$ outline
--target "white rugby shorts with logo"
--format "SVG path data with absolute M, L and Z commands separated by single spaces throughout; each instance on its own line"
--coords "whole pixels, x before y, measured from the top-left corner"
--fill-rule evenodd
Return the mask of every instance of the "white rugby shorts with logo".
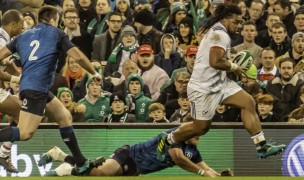
M 225 85 L 216 92 L 213 92 L 205 93 L 195 90 L 188 85 L 187 90 L 188 97 L 190 102 L 191 110 L 191 115 L 194 119 L 199 120 L 211 120 L 213 116 L 214 116 L 216 111 L 217 105 L 223 102 L 223 100 L 232 95 L 233 95 L 243 89 L 235 82 L 227 78 Z

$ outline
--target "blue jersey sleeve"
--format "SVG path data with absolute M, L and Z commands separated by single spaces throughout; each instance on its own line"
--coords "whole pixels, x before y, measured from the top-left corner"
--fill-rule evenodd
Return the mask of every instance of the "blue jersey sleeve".
M 191 159 L 192 162 L 196 164 L 201 162 L 202 160 L 201 154 L 200 153 L 197 149 L 197 147 L 195 147 L 195 148 L 194 152 L 195 151 L 194 155 Z

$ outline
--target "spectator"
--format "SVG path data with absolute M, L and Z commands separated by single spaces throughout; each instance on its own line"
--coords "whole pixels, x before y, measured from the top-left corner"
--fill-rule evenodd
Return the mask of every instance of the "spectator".
M 277 58 L 275 63 L 278 68 L 278 66 L 279 63 L 282 58 L 290 58 L 294 60 L 296 64 L 294 68 L 294 72 L 296 73 L 300 71 L 303 67 L 304 69 L 304 64 L 302 61 L 303 57 L 302 55 L 304 51 L 304 33 L 302 32 L 296 32 L 292 37 L 291 46 L 289 50 L 283 55 Z
M 288 51 L 290 47 L 291 41 L 290 43 L 290 39 L 287 34 L 286 27 L 283 23 L 279 22 L 274 24 L 273 23 L 271 34 L 272 38 L 270 42 L 269 47 L 275 51 L 277 57 L 281 56 L 282 55 Z
M 159 102 L 162 104 L 166 104 L 168 101 L 173 100 L 177 100 L 179 97 L 179 93 L 186 90 L 191 75 L 188 72 L 184 71 L 180 71 L 182 72 L 178 72 L 174 78 L 174 83 L 171 84 L 166 87 L 163 88 L 160 95 L 157 100 L 157 102 Z
M 255 99 L 262 93 L 263 93 L 262 89 L 257 81 L 257 69 L 255 65 L 253 63 L 250 68 L 244 73 L 246 74 L 242 74 L 242 78 L 240 82 L 237 83 L 249 94 Z
M 244 21 L 245 21 L 249 20 L 250 16 L 249 17 L 249 13 L 245 3 L 245 0 L 238 0 L 234 3 L 241 9 L 242 13 L 242 17 Z
M 126 97 L 123 94 L 119 93 L 112 93 L 110 97 L 110 101 L 111 113 L 105 117 L 104 121 L 102 122 L 111 123 L 121 123 L 136 122 L 135 117 L 133 114 L 129 114 L 127 111 L 126 105 L 127 105 L 126 101 Z
M 59 73 L 55 73 L 54 81 L 53 85 L 50 90 L 53 94 L 57 94 L 57 89 L 60 87 L 67 87 L 68 89 L 68 83 L 65 77 L 64 77 L 60 74 Z
M 258 32 L 266 29 L 265 22 L 264 9 L 264 5 L 263 1 L 259 0 L 255 0 L 251 1 L 249 9 L 249 20 L 254 21 L 256 25 L 256 29 Z
M 69 88 L 65 87 L 59 87 L 57 91 L 57 97 L 67 109 L 71 112 L 72 116 L 73 123 L 74 122 L 84 122 L 84 114 L 86 110 L 86 106 L 83 104 L 79 104 L 77 103 L 72 101 L 73 97 L 73 93 L 72 92 Z
M 127 96 L 128 89 L 126 85 L 126 81 L 125 81 L 131 73 L 139 74 L 139 70 L 137 65 L 134 61 L 130 60 L 127 60 L 127 62 L 126 60 L 122 66 L 122 77 L 120 79 L 120 83 L 114 87 L 113 92 L 119 92 L 126 96 Z M 144 95 L 149 98 L 151 98 L 151 93 L 150 95 L 149 87 L 146 85 L 144 85 L 143 90 Z
M 263 94 L 257 98 L 257 105 L 258 113 L 260 121 L 261 122 L 278 122 L 284 119 L 279 119 L 278 117 L 274 115 L 272 111 L 273 107 L 273 104 L 274 100 L 272 96 L 268 94 Z
M 213 118 L 212 119 L 213 122 L 237 122 L 241 121 L 240 118 L 240 113 L 239 109 L 233 108 L 225 105 L 219 104 L 218 106 L 217 104 L 216 112 Z
M 92 0 L 78 0 L 76 6 L 77 9 L 79 13 L 80 23 L 84 25 L 84 27 L 87 27 L 90 21 L 96 16 L 96 12 L 94 8 L 94 3 L 93 5 Z
M 295 31 L 298 32 L 304 32 L 304 28 L 303 24 L 304 20 L 304 9 L 302 8 L 300 9 L 298 9 L 295 14 L 294 22 L 293 22 L 295 27 Z
M 25 30 L 33 28 L 35 25 L 36 27 L 37 21 L 36 17 L 32 12 L 28 12 L 23 14 L 24 20 L 25 24 L 26 22 L 26 26 L 27 26 Z
M 92 46 L 92 40 L 93 40 L 87 32 L 85 28 L 80 24 L 78 11 L 77 10 L 76 8 L 68 8 L 63 14 L 63 18 L 65 27 L 64 32 L 68 35 L 70 40 L 90 59 L 91 58 Z
M 109 97 L 105 94 L 100 94 L 102 93 L 102 89 L 101 85 L 96 83 L 90 78 L 89 77 L 86 84 L 87 90 L 87 95 L 77 103 L 82 104 L 84 104 L 86 107 L 84 118 L 86 122 L 101 122 L 104 117 L 110 113 L 109 101 Z
M 261 47 L 256 44 L 255 44 L 254 40 L 257 35 L 257 32 L 255 23 L 252 21 L 247 21 L 243 24 L 243 28 L 241 32 L 241 36 L 243 37 L 243 43 L 234 47 L 233 47 L 237 52 L 237 53 L 244 50 L 248 50 L 252 53 L 253 57 L 253 64 L 257 65 L 255 66 L 259 68 L 260 68 L 261 65 L 260 60 L 260 56 L 262 49 Z
M 188 46 L 186 52 L 184 59 L 186 63 L 186 67 L 181 68 L 174 70 L 171 76 L 170 84 L 172 84 L 174 81 L 175 77 L 178 72 L 183 72 L 183 71 L 187 72 L 191 75 L 193 71 L 194 63 L 196 58 L 196 54 L 198 50 L 198 47 L 196 46 Z
M 81 99 L 84 98 L 87 92 L 86 91 L 86 82 L 88 81 L 89 75 L 87 74 L 85 74 L 81 80 L 77 82 L 74 86 L 72 90 L 74 95 L 73 98 L 74 101 L 77 102 Z M 114 85 L 104 77 L 103 76 L 101 83 L 101 84 L 103 91 L 108 92 L 112 92 L 113 90 Z M 101 63 L 98 61 L 92 61 L 91 63 L 94 68 L 98 70 L 99 73 L 102 73 L 101 67 Z
M 138 34 L 138 39 L 139 45 L 147 44 L 151 46 L 155 54 L 159 53 L 160 51 L 160 41 L 163 34 L 163 33 L 154 28 L 153 26 L 155 19 L 154 14 L 150 11 L 145 9 L 135 14 L 134 21 L 134 26 L 136 27 Z
M 108 62 L 105 68 L 105 72 L 104 74 L 106 77 L 111 76 L 113 77 L 113 74 L 116 72 L 122 73 L 122 67 L 123 63 L 129 59 L 132 59 L 137 50 L 138 46 L 138 42 L 136 38 L 136 33 L 133 27 L 126 25 L 121 32 L 121 43 L 120 43 L 116 46 L 112 52 L 109 57 Z
M 290 38 L 291 38 L 295 31 L 294 20 L 294 13 L 291 7 L 291 4 L 289 0 L 276 0 L 274 4 L 274 11 L 280 14 L 282 21 L 287 28 L 288 26 L 287 33 Z
M 69 8 L 64 12 L 62 18 L 64 22 L 64 27 L 65 25 L 64 31 L 72 42 L 74 44 L 89 58 L 91 58 L 92 46 L 92 39 L 84 27 L 80 24 L 78 12 L 76 8 Z M 59 57 L 59 61 L 56 72 L 61 72 L 63 66 L 66 59 L 66 54 L 62 53 L 61 53 Z
M 120 30 L 122 26 L 122 18 L 119 14 L 115 12 L 111 12 L 108 16 L 107 22 L 106 22 L 109 27 L 105 32 L 99 35 L 95 36 L 93 43 L 93 45 L 92 60 L 103 61 L 103 62 L 107 61 L 111 53 L 118 44 L 120 41 L 120 35 L 119 37 Z
M 149 119 L 145 122 L 158 123 L 169 123 L 169 120 L 166 118 L 165 109 L 164 105 L 163 105 L 159 103 L 154 103 L 150 105 L 149 110 Z
M 124 20 L 124 24 L 131 25 L 133 20 L 133 16 L 134 10 L 129 7 L 131 7 L 130 4 L 130 0 L 116 0 L 116 6 L 114 10 L 116 12 L 122 16 Z
M 261 55 L 261 61 L 262 67 L 258 70 L 257 74 L 257 78 L 258 80 L 261 84 L 264 89 L 266 88 L 267 83 L 271 80 L 276 77 L 279 77 L 279 71 L 277 67 L 275 65 L 275 51 L 269 48 L 266 48 L 262 50 Z
M 20 87 L 19 84 L 20 83 L 13 82 L 9 82 L 9 86 L 6 90 L 10 92 L 10 94 L 15 95 L 17 95 L 18 97 Z
M 168 33 L 172 33 L 177 31 L 178 30 L 178 26 L 182 19 L 187 16 L 187 10 L 185 6 L 182 2 L 174 2 L 170 8 L 170 16 L 168 16 L 166 20 L 163 24 L 162 32 Z
M 193 45 L 198 46 L 199 43 L 198 42 L 196 37 L 194 33 L 195 33 L 193 23 L 193 19 L 189 17 L 184 17 L 179 24 L 177 32 L 175 34 L 178 46 L 178 50 L 183 58 L 188 45 Z
M 133 8 L 135 12 L 136 13 L 137 13 L 144 9 L 151 10 L 152 6 L 151 8 L 151 5 L 148 0 L 134 0 Z
M 149 45 L 144 44 L 139 47 L 137 52 L 138 54 L 138 59 L 137 64 L 138 66 L 141 70 L 141 74 L 144 84 L 146 84 L 149 88 L 151 94 L 152 100 L 156 100 L 159 97 L 160 93 L 160 89 L 164 84 L 169 82 L 170 79 L 166 72 L 154 64 L 154 59 L 152 47 Z
M 298 107 L 300 106 L 300 88 L 303 86 L 304 82 L 298 78 L 299 77 L 294 75 L 294 69 L 295 63 L 292 59 L 288 58 L 283 58 L 279 63 L 279 67 L 280 77 L 276 77 L 269 82 L 267 84 L 266 89 L 267 93 L 268 93 L 275 97 L 279 100 L 279 107 L 281 111 L 280 117 L 286 121 L 287 121 L 287 118 L 288 114 Z
M 180 123 L 184 122 L 184 118 L 190 113 L 190 102 L 188 98 L 187 93 L 186 91 L 182 91 L 179 93 L 178 104 L 180 107 L 179 109 L 175 110 L 174 114 L 169 119 L 171 123 Z
M 68 87 L 71 89 L 73 89 L 74 85 L 86 74 L 86 71 L 77 63 L 75 59 L 69 56 L 67 56 L 65 65 L 62 70 L 62 76 L 65 77 L 68 83 Z
M 302 86 L 300 90 L 300 97 L 301 103 L 300 107 L 294 110 L 289 114 L 288 118 L 288 122 L 304 122 L 304 86 Z
M 144 83 L 141 77 L 137 74 L 131 74 L 127 79 L 127 84 L 129 96 L 130 105 L 129 103 L 130 108 L 129 112 L 132 114 L 135 114 L 136 120 L 138 122 L 145 122 L 148 118 L 149 117 L 148 110 L 149 106 L 151 105 L 153 101 L 149 98 L 145 96 L 144 97 L 143 91 Z
M 107 17 L 111 11 L 110 1 L 108 0 L 97 0 L 95 8 L 96 11 L 95 16 L 89 23 L 87 27 L 87 31 L 91 36 L 93 38 L 97 35 L 99 35 L 105 32 L 108 28 L 107 23 L 106 24 Z
M 273 13 L 269 13 L 267 17 L 266 24 L 267 29 L 259 31 L 257 37 L 255 39 L 256 44 L 263 48 L 268 47 L 270 43 L 271 39 L 271 37 L 272 27 L 274 23 L 281 22 L 281 19 L 279 14 L 274 12 Z
M 156 55 L 155 56 L 155 60 L 154 60 L 156 65 L 164 70 L 168 75 L 170 77 L 173 71 L 174 70 L 180 67 L 182 60 L 179 53 L 176 51 L 177 47 L 177 45 L 174 36 L 170 34 L 164 34 L 162 37 L 160 45 L 161 47 L 161 52 Z
M 275 0 L 266 0 L 265 7 L 265 12 L 267 12 L 267 14 L 273 13 L 274 11 L 274 6 Z
M 59 21 L 58 28 L 62 29 L 63 30 L 65 29 L 64 20 L 63 21 L 63 16 L 62 16 L 65 11 L 70 8 L 76 8 L 74 0 L 62 0 L 62 6 L 61 4 L 62 9 L 61 18 Z M 78 13 L 78 10 L 77 11 Z

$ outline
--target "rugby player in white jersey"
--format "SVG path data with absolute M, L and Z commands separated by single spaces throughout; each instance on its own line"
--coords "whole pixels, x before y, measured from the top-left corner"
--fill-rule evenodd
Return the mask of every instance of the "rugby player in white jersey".
M 161 133 L 159 136 L 159 142 L 157 151 L 159 160 L 162 160 L 165 152 L 167 152 L 171 145 L 180 142 L 187 140 L 195 136 L 199 136 L 207 133 L 211 125 L 211 120 L 215 113 L 216 108 L 218 104 L 222 104 L 237 107 L 241 109 L 241 115 L 244 126 L 251 136 L 251 138 L 256 146 L 258 158 L 264 158 L 281 153 L 286 147 L 284 144 L 276 146 L 266 142 L 259 119 L 256 112 L 254 99 L 233 81 L 227 78 L 227 72 L 234 72 L 238 74 L 244 73 L 245 69 L 241 68 L 237 64 L 229 62 L 227 56 L 229 54 L 231 41 L 230 35 L 237 33 L 243 21 L 241 15 L 241 11 L 235 4 L 222 4 L 217 7 L 214 15 L 203 26 L 203 30 L 204 36 L 200 44 L 196 58 L 193 71 L 187 90 L 188 95 L 191 105 L 191 115 L 196 121 L 182 124 L 177 130 L 169 134 Z

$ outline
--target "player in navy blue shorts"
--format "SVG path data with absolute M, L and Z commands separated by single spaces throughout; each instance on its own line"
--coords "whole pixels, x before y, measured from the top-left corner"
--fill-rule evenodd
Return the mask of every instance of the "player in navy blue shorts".
M 196 146 L 199 140 L 198 136 L 181 143 L 175 144 L 172 146 L 166 155 L 164 161 L 157 160 L 156 149 L 158 142 L 158 137 L 156 136 L 146 141 L 131 145 L 125 145 L 115 150 L 113 154 L 101 165 L 95 168 L 91 168 L 84 174 L 91 176 L 134 176 L 156 172 L 176 165 L 185 170 L 203 176 L 210 176 L 212 177 L 219 176 L 221 175 L 208 166 L 202 159 L 199 151 Z M 68 155 L 61 151 L 58 147 L 54 147 L 49 152 L 45 153 L 51 156 L 53 161 L 65 161 L 65 162 L 55 169 L 47 172 L 46 176 L 58 176 L 75 175 L 75 167 L 71 164 L 66 162 Z M 187 116 L 185 121 L 192 121 L 191 116 Z M 166 131 L 168 134 L 176 129 L 175 128 Z M 91 162 L 91 165 L 98 163 Z
M 55 71 L 57 64 L 59 53 L 63 52 L 74 58 L 83 68 L 91 74 L 93 79 L 97 81 L 101 80 L 100 76 L 91 65 L 88 59 L 78 48 L 73 45 L 66 34 L 57 28 L 59 17 L 58 11 L 55 7 L 49 6 L 43 6 L 38 13 L 38 18 L 39 24 L 32 29 L 28 30 L 17 37 L 5 47 L 0 49 L 0 60 L 16 52 L 19 54 L 22 67 L 22 76 L 20 82 L 20 97 L 22 105 L 19 117 L 19 122 L 17 127 L 9 127 L 3 128 L 0 132 L 0 141 L 25 141 L 30 139 L 38 127 L 44 115 L 56 120 L 59 125 L 59 129 L 63 140 L 66 144 L 72 153 L 77 166 L 80 173 L 86 170 L 89 162 L 82 154 L 77 142 L 72 125 L 72 117 L 70 113 L 56 97 L 49 90 L 53 84 Z

